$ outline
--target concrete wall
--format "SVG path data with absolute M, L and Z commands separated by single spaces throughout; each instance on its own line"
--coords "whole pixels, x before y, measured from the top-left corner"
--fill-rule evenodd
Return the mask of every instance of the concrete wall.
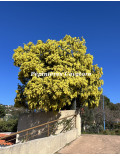
M 76 139 L 78 135 L 78 133 L 77 129 L 72 129 L 74 130 L 71 130 L 65 133 L 61 133 L 57 135 L 43 138 L 37 139 L 23 143 L 16 144 L 8 147 L 1 148 L 0 150 L 0 154 L 52 154 L 56 152 L 62 148 L 67 144 Z
M 26 113 L 21 115 L 18 122 L 18 126 L 17 131 L 19 131 L 27 129 L 38 125 L 43 124 L 50 121 L 54 120 L 59 119 L 73 115 L 75 115 L 75 110 L 63 110 L 65 111 L 60 111 L 60 112 L 56 114 L 52 112 L 44 113 L 46 112 L 30 113 Z M 37 128 L 30 131 L 28 132 L 31 134 L 32 134 L 30 138 L 30 140 L 46 137 L 48 133 L 47 130 L 47 128 L 49 127 L 45 126 L 42 128 Z M 16 138 L 16 143 L 20 142 L 24 140 L 23 137 L 26 133 L 20 133 L 22 134 L 18 134 Z M 60 133 L 62 129 L 62 125 L 59 125 L 56 129 L 56 130 L 55 134 L 59 134 Z M 74 125 L 74 129 L 77 126 L 78 128 L 77 124 L 75 127 L 75 119 L 76 118 L 72 119 L 72 124 Z M 71 118 L 66 118 L 69 119 Z M 40 133 L 43 132 L 45 133 Z M 56 124 L 55 122 L 54 124 Z M 51 124 L 50 125 L 51 127 Z

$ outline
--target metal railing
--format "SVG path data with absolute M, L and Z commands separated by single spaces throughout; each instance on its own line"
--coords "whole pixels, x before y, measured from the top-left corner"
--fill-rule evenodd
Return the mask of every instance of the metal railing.
M 5 140 L 6 143 L 11 142 L 16 143 L 16 136 L 18 140 L 19 139 L 20 142 L 26 142 L 30 140 L 37 139 L 35 138 L 40 138 L 47 137 L 51 135 L 56 135 L 62 132 L 65 132 L 70 130 L 74 128 L 76 128 L 76 115 L 71 115 L 66 117 L 65 117 L 51 121 L 50 121 L 46 123 L 35 126 L 24 130 L 20 131 L 17 132 L 4 137 L 1 137 L 0 140 Z

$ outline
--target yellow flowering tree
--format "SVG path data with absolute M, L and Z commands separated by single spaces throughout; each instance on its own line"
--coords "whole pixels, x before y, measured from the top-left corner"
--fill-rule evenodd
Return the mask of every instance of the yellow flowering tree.
M 28 106 L 29 109 L 41 109 L 47 111 L 52 110 L 54 111 L 62 109 L 65 105 L 71 105 L 72 99 L 79 97 L 80 101 L 80 104 L 85 105 L 91 107 L 98 106 L 100 97 L 102 93 L 101 85 L 103 84 L 103 80 L 101 80 L 102 73 L 102 68 L 100 68 L 96 65 L 93 65 L 93 56 L 89 54 L 86 54 L 86 50 L 85 41 L 82 37 L 81 39 L 74 37 L 73 39 L 70 35 L 66 35 L 64 38 L 58 41 L 48 39 L 45 43 L 39 39 L 35 45 L 31 42 L 27 43 L 29 44 L 24 44 L 24 48 L 19 46 L 16 50 L 15 48 L 13 56 L 14 61 L 14 65 L 20 68 L 20 73 L 19 71 L 18 78 L 22 84 L 18 86 L 17 94 L 15 100 L 15 106 Z M 91 75 L 82 76 L 70 74 L 71 73 L 91 73 Z M 51 76 L 47 75 L 39 74 L 40 73 L 52 74 Z M 30 74 L 34 72 L 33 76 Z M 62 74 L 58 76 L 57 73 Z M 36 77 L 36 72 L 38 74 Z

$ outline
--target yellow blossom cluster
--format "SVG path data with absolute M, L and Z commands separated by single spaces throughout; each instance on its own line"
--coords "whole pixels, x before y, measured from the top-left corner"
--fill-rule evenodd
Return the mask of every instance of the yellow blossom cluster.
M 18 77 L 21 82 L 24 86 L 21 91 L 20 89 L 17 90 L 17 94 L 15 100 L 15 106 L 21 106 L 23 101 L 27 103 L 29 109 L 42 109 L 46 111 L 52 110 L 54 111 L 59 110 L 66 105 L 70 105 L 73 98 L 80 97 L 80 103 L 87 106 L 91 107 L 98 106 L 100 97 L 102 93 L 101 85 L 103 85 L 103 80 L 101 80 L 102 73 L 102 68 L 99 68 L 98 65 L 93 65 L 93 56 L 86 53 L 85 39 L 81 38 L 81 39 L 74 37 L 73 39 L 70 35 L 66 35 L 63 39 L 59 41 L 53 40 L 48 39 L 45 43 L 39 39 L 36 45 L 31 42 L 24 44 L 24 47 L 19 47 L 14 50 L 13 58 L 14 60 L 14 65 L 20 68 L 20 73 L 19 71 Z M 66 76 L 62 73 L 62 76 L 45 76 L 47 77 L 42 76 L 38 77 L 34 76 L 31 76 L 31 72 L 44 73 L 52 72 L 55 73 L 61 72 L 60 73 L 70 72 L 68 73 L 91 73 L 91 76 Z

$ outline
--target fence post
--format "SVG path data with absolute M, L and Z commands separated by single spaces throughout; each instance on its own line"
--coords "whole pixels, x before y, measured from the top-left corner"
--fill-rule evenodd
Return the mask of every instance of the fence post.
M 27 130 L 26 139 L 26 143 L 28 140 L 28 132 Z
M 48 125 L 48 137 L 49 135 L 49 123 Z
M 76 113 L 76 128 L 78 132 L 78 138 L 81 134 L 81 123 L 80 110 L 77 110 Z

